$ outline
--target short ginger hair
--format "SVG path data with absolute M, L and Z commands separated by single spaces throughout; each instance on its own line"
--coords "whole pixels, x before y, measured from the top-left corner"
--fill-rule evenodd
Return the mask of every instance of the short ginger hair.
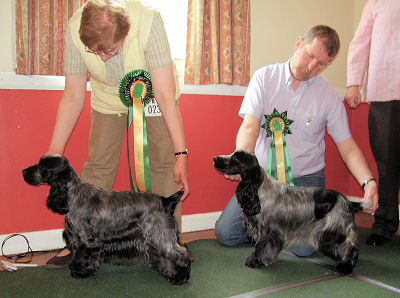
M 79 30 L 80 38 L 84 45 L 91 49 L 95 48 L 96 51 L 106 51 L 110 49 L 111 45 L 124 39 L 127 35 L 130 29 L 129 17 L 125 5 L 123 1 L 117 0 L 88 0 L 83 9 L 82 14 L 80 28 Z

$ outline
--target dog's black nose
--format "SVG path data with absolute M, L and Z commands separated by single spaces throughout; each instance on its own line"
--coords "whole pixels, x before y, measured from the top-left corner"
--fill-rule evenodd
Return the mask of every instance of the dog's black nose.
M 30 184 L 28 176 L 29 176 L 28 173 L 28 168 L 24 169 L 23 168 L 22 173 L 23 177 L 26 183 Z
M 29 169 L 29 168 L 26 168 L 22 170 L 22 174 L 25 179 L 28 175 Z
M 213 159 L 214 166 L 217 167 L 217 166 L 220 162 L 220 160 L 221 160 L 219 156 L 215 156 Z
M 36 165 L 33 166 L 29 167 L 22 170 L 22 174 L 25 181 L 27 183 L 31 185 L 37 185 L 40 183 L 35 180 L 35 174 L 37 167 Z

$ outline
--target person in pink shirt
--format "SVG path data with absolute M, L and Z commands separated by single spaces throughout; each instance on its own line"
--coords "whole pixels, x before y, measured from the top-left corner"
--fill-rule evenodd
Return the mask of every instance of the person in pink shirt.
M 361 102 L 366 102 L 370 104 L 368 121 L 370 144 L 377 166 L 379 178 L 378 190 L 379 198 L 379 206 L 374 214 L 375 220 L 371 233 L 367 240 L 367 244 L 380 246 L 389 240 L 396 233 L 399 223 L 399 213 L 398 209 L 400 180 L 400 0 L 369 0 L 365 5 L 360 22 L 349 48 L 347 70 L 347 87 L 345 95 L 345 100 L 350 108 L 357 108 Z M 363 94 L 359 91 L 363 87 Z

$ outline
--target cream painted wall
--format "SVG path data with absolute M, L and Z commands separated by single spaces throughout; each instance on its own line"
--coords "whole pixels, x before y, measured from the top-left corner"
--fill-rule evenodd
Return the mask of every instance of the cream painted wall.
M 346 64 L 348 47 L 354 33 L 354 28 L 357 26 L 362 9 L 364 0 L 337 0 L 333 1 L 323 0 L 251 0 L 251 62 L 251 74 L 257 69 L 268 64 L 287 61 L 293 53 L 296 37 L 302 35 L 311 27 L 318 24 L 324 24 L 332 27 L 338 32 L 341 42 L 341 49 L 334 63 L 325 70 L 323 74 L 331 83 L 336 89 L 344 89 L 346 84 Z
M 13 59 L 14 55 L 12 54 L 14 50 L 13 41 L 13 17 L 12 17 L 14 13 L 13 10 L 12 0 L 5 0 L 7 1 L 2 1 L 1 5 L 0 16 L 0 34 L 2 41 L 1 40 L 2 45 L 0 48 L 0 57 L 2 57 L 0 60 L 0 72 L 9 72 L 13 71 L 14 64 Z

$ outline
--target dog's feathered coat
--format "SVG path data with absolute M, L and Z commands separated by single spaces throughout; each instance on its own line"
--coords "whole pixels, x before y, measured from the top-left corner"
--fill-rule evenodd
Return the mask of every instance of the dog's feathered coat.
M 184 250 L 179 242 L 178 230 L 173 215 L 176 205 L 184 192 L 180 191 L 167 198 L 151 193 L 132 193 L 128 191 L 115 191 L 98 188 L 82 181 L 70 165 L 67 159 L 61 156 L 45 156 L 40 159 L 39 163 L 23 170 L 23 175 L 26 182 L 32 185 L 47 184 L 51 186 L 47 202 L 47 207 L 54 212 L 65 215 L 65 228 L 63 236 L 68 248 L 74 256 L 70 265 L 71 275 L 76 278 L 88 277 L 96 273 L 102 263 L 123 264 L 134 264 L 137 258 L 144 257 L 149 264 L 164 277 L 174 284 L 183 284 L 189 280 L 191 262 L 189 253 Z
M 354 211 L 370 206 L 362 206 L 358 203 L 351 202 L 343 195 L 335 191 L 308 187 L 291 187 L 268 176 L 263 168 L 259 164 L 255 155 L 243 150 L 238 150 L 229 155 L 214 156 L 214 167 L 223 174 L 232 175 L 240 174 L 241 180 L 237 187 L 236 194 L 239 203 L 243 210 L 243 223 L 244 231 L 249 239 L 255 244 L 255 250 L 246 262 L 247 266 L 255 268 L 268 266 L 277 261 L 279 252 L 286 246 L 290 246 L 296 243 L 304 243 L 310 245 L 323 254 L 332 258 L 337 262 L 336 271 L 346 274 L 351 273 L 357 261 L 359 251 L 353 216 Z

